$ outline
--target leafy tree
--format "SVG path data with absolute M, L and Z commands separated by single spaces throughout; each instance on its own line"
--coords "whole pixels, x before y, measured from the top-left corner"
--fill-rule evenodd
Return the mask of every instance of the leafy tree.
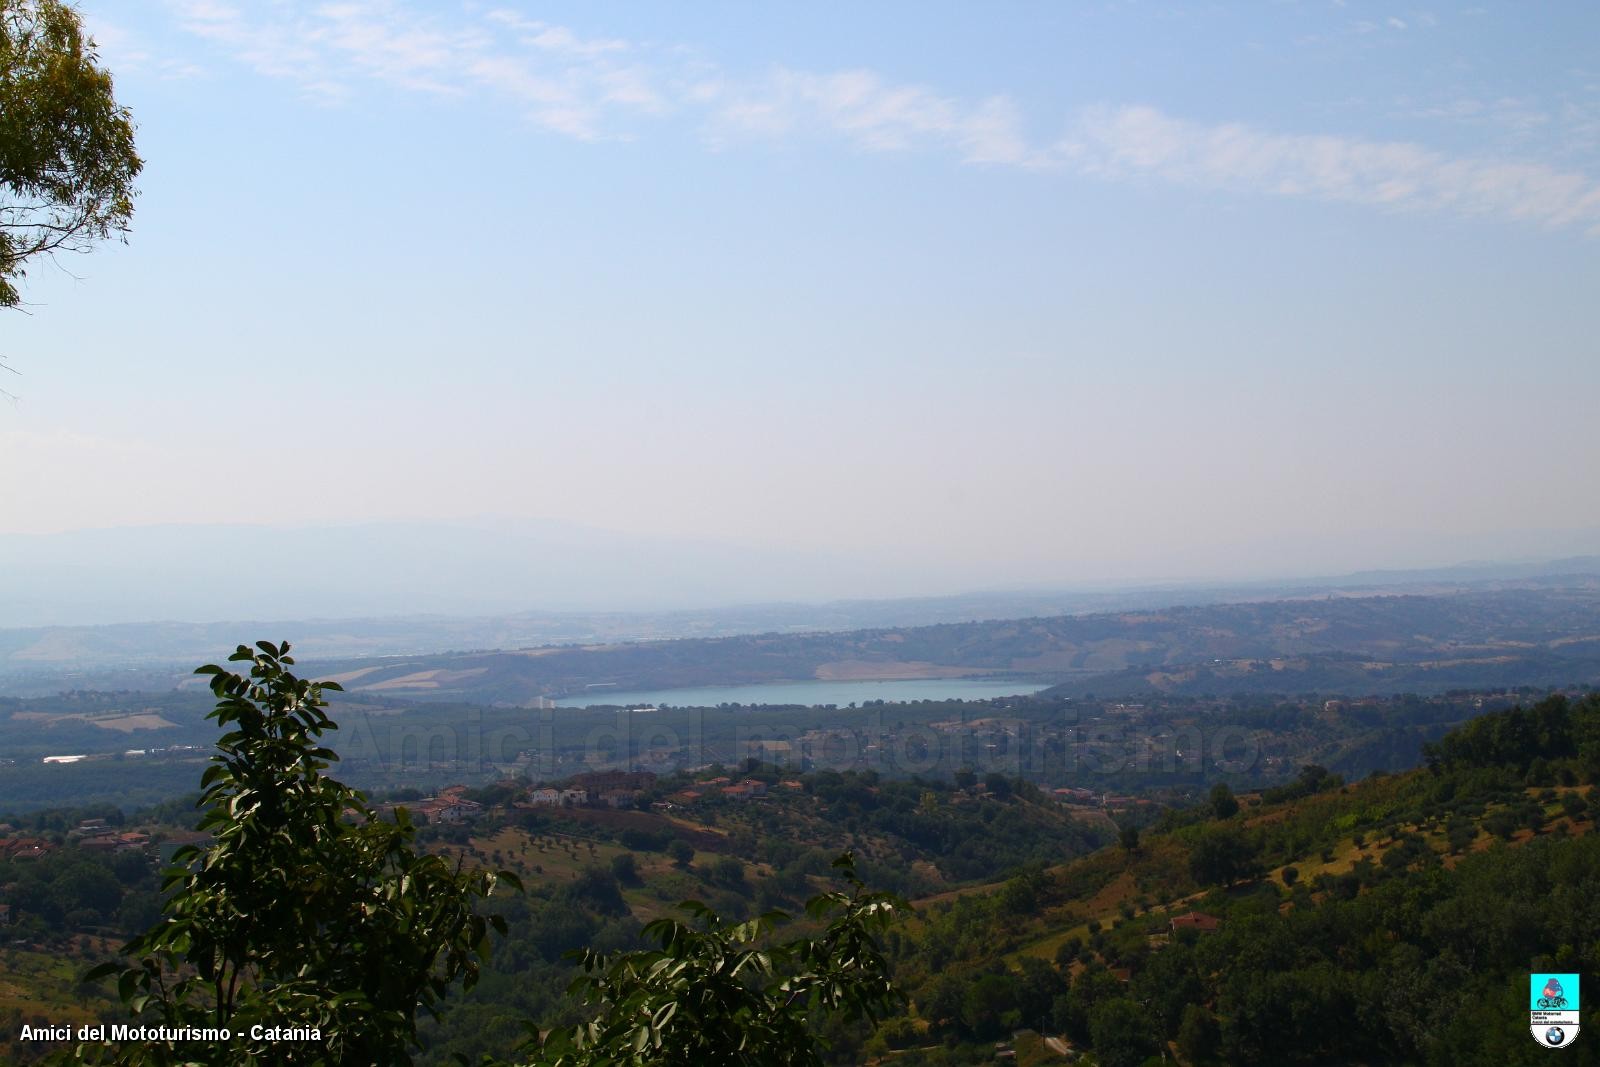
M 1480 716 L 1424 749 L 1429 766 L 1436 770 L 1456 767 L 1508 765 L 1526 772 L 1535 760 L 1557 759 L 1582 753 L 1586 731 L 1592 727 L 1595 698 L 1590 696 L 1574 708 L 1563 695 L 1554 695 L 1529 708 L 1517 707 Z
M 475 984 L 489 926 L 505 930 L 499 916 L 479 917 L 473 905 L 511 875 L 465 870 L 413 848 L 414 829 L 402 808 L 392 823 L 379 817 L 362 794 L 322 773 L 338 757 L 320 741 L 336 725 L 326 716 L 323 692 L 339 686 L 311 683 L 290 673 L 289 646 L 260 642 L 254 650 L 241 645 L 229 660 L 251 665 L 247 678 L 210 664 L 201 668 L 219 702 L 209 716 L 226 731 L 203 777 L 199 829 L 212 832 L 212 843 L 181 849 L 164 882 L 168 897 L 162 922 L 132 940 L 124 951 L 138 962 L 121 973 L 118 992 L 144 1025 L 229 1027 L 238 1037 L 231 1043 L 157 1042 L 134 1047 L 81 1050 L 86 1056 L 141 1063 L 408 1063 L 416 1041 L 418 1008 L 434 1011 L 453 983 Z M 255 1023 L 320 1030 L 322 1041 L 275 1043 L 244 1037 Z M 91 971 L 90 978 L 118 972 L 113 962 Z
M 888 964 L 874 936 L 906 907 L 891 895 L 867 891 L 855 874 L 853 857 L 847 853 L 833 863 L 852 887 L 813 898 L 805 908 L 812 920 L 828 922 L 821 934 L 769 945 L 768 936 L 789 917 L 776 911 L 736 925 L 727 925 L 707 906 L 693 901 L 682 904 L 692 923 L 660 918 L 643 929 L 661 948 L 611 956 L 585 949 L 580 958 L 584 973 L 572 986 L 572 993 L 599 1010 L 590 1022 L 531 1040 L 526 1050 L 537 1067 L 744 1065 L 820 1065 L 825 1061 L 809 1021 L 819 1016 L 874 1022 L 905 1002 L 889 978 Z
M 935 1027 L 960 1018 L 964 989 L 962 981 L 949 973 L 937 977 L 919 996 L 917 1006 L 920 1015 Z
M 1489 832 L 1504 839 L 1509 839 L 1514 836 L 1521 823 L 1515 812 L 1507 809 L 1501 809 L 1490 814 L 1483 821 L 1484 828 Z
M 672 841 L 667 848 L 668 855 L 679 868 L 687 868 L 693 861 L 695 854 L 695 849 L 687 842 L 679 838 Z
M 85 251 L 95 240 L 126 233 L 133 210 L 133 181 L 143 166 L 134 146 L 134 129 L 129 112 L 113 96 L 111 75 L 99 65 L 92 41 L 85 37 L 78 13 L 60 0 L 0 0 L 0 307 L 14 307 L 21 301 L 17 286 L 30 259 L 60 251 Z
M 1146 1014 L 1136 1003 L 1125 997 L 1113 997 L 1096 1005 L 1090 1015 L 1089 1026 L 1093 1048 L 1099 1061 L 1107 1067 L 1137 1067 L 1157 1052 L 1158 1046 Z
M 1179 1050 L 1188 1062 L 1196 1064 L 1210 1060 L 1217 1052 L 1218 1038 L 1216 1021 L 1206 1009 L 1197 1004 L 1191 1003 L 1185 1007 L 1177 1038 Z
M 966 1032 L 981 1040 L 993 1040 L 1020 1025 L 1022 1016 L 1018 1006 L 1019 994 L 1019 981 L 1011 973 L 989 973 L 980 976 L 968 983 L 964 992 L 961 1011 L 961 1022 Z
M 742 889 L 747 887 L 744 863 L 734 856 L 720 856 L 711 866 L 710 874 L 712 882 L 729 888 Z
M 1049 1025 L 1051 1008 L 1056 998 L 1068 993 L 1068 982 L 1064 975 L 1049 963 L 1036 957 L 1024 957 L 1020 962 L 1020 977 L 1018 985 L 1017 1002 L 1024 1024 L 1039 1029 L 1044 1029 Z
M 1143 1007 L 1151 1023 L 1159 1033 L 1172 1034 L 1179 1028 L 1186 1007 L 1204 1001 L 1207 996 L 1204 980 L 1190 948 L 1199 937 L 1193 930 L 1181 930 L 1173 945 L 1161 952 L 1144 954 L 1143 962 L 1135 966 L 1127 994 Z
M 561 890 L 561 896 L 605 916 L 620 917 L 628 914 L 629 909 L 622 895 L 617 877 L 607 869 L 586 866 L 575 879 Z
M 1038 910 L 1045 883 L 1043 871 L 1035 866 L 1030 866 L 1008 880 L 999 897 L 999 904 L 1003 912 L 1014 915 L 1028 915 Z
M 1200 837 L 1191 850 L 1189 861 L 1191 875 L 1202 884 L 1230 885 L 1256 873 L 1258 849 L 1240 831 L 1230 828 L 1217 828 L 1208 831 Z
M 122 885 L 111 871 L 94 862 L 83 862 L 72 866 L 57 878 L 53 888 L 64 909 L 71 910 L 78 909 L 90 911 L 103 918 L 114 913 L 122 899 Z
M 986 774 L 984 781 L 984 788 L 998 799 L 1005 799 L 1011 796 L 1012 791 L 1012 780 L 1002 773 L 997 771 Z
M 624 852 L 612 857 L 610 864 L 611 872 L 617 882 L 631 886 L 640 884 L 636 858 L 632 852 Z
M 1460 853 L 1472 845 L 1476 839 L 1478 831 L 1477 825 L 1467 819 L 1453 819 L 1447 824 L 1446 831 L 1447 843 L 1452 854 Z
M 1119 843 L 1125 851 L 1132 852 L 1138 850 L 1140 837 L 1138 828 L 1130 825 L 1121 828 L 1119 832 Z
M 1238 812 L 1239 808 L 1238 802 L 1228 785 L 1219 781 L 1211 790 L 1209 798 L 1211 808 L 1215 817 L 1220 820 L 1228 819 Z
M 1066 997 L 1065 1010 L 1052 1021 L 1077 1041 L 1090 1040 L 1092 1013 L 1099 1004 L 1122 995 L 1124 987 L 1120 981 L 1100 964 L 1092 964 L 1079 973 Z

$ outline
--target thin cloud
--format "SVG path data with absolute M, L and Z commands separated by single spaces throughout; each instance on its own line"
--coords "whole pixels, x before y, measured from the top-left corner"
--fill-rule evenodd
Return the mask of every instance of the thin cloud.
M 328 101 L 342 99 L 349 92 L 343 82 L 332 75 L 316 29 L 303 19 L 251 20 L 238 8 L 212 0 L 187 0 L 176 5 L 179 25 L 185 31 L 224 48 L 236 59 L 264 76 L 290 81 L 308 96 Z
M 507 9 L 457 9 L 451 19 L 392 0 L 353 0 L 306 8 L 284 1 L 242 8 L 217 0 L 177 0 L 178 24 L 264 76 L 289 81 L 310 97 L 338 103 L 369 82 L 431 95 L 498 98 L 519 109 L 533 125 L 581 141 L 633 137 L 639 122 L 684 118 L 714 147 L 738 138 L 839 137 L 863 151 L 938 151 L 968 163 L 1076 173 L 1111 181 L 1141 180 L 1242 193 L 1487 217 L 1600 233 L 1600 185 L 1585 174 L 1535 162 L 1454 157 L 1414 143 L 1263 131 L 1241 123 L 1197 123 L 1145 106 L 1098 106 L 1078 111 L 1055 143 L 1033 143 L 1017 103 L 1005 95 L 965 100 L 930 87 L 893 82 L 870 70 L 819 72 L 779 68 L 761 77 L 741 77 L 700 59 L 692 50 L 578 33 Z
M 519 42 L 539 49 L 562 52 L 582 56 L 591 56 L 627 51 L 631 43 L 620 39 L 583 38 L 567 28 L 529 19 L 518 12 L 506 9 L 496 9 L 485 15 L 487 21 L 516 31 Z
M 897 151 L 922 146 L 950 147 L 967 162 L 1024 165 L 1033 157 L 1023 137 L 1015 104 L 1003 97 L 994 97 L 973 106 L 922 87 L 891 84 L 868 70 L 818 74 L 783 69 L 758 85 L 729 93 L 711 118 L 718 129 L 778 136 L 795 130 L 816 129 L 842 134 L 859 146 L 873 151 Z
M 1430 210 L 1531 222 L 1550 227 L 1580 226 L 1600 236 L 1600 184 L 1585 175 L 1536 164 L 1451 157 L 1411 143 L 1370 141 L 1336 136 L 1271 134 L 1240 124 L 1202 124 L 1175 118 L 1148 106 L 1090 108 L 1082 114 L 1071 134 L 1058 145 L 1059 159 L 1070 167 L 1108 179 L 1151 177 L 1182 185 L 1404 209 Z
M 654 85 L 655 70 L 628 60 L 629 41 L 584 38 L 569 29 L 529 19 L 501 8 L 476 16 L 459 14 L 450 23 L 435 12 L 424 13 L 391 0 L 360 0 L 305 7 L 283 3 L 241 7 L 215 0 L 178 0 L 174 5 L 181 28 L 222 48 L 258 74 L 292 83 L 309 96 L 333 103 L 349 98 L 366 82 L 438 96 L 467 96 L 485 91 L 520 106 L 532 124 L 586 141 L 617 134 L 606 123 L 633 111 L 656 115 L 670 109 L 668 97 Z

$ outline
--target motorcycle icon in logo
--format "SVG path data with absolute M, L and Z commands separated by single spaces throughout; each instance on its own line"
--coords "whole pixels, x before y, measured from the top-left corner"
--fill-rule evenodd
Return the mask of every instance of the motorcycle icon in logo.
M 1551 977 L 1546 983 L 1537 1002 L 1539 1008 L 1549 1010 L 1560 1010 L 1566 1008 L 1567 1004 L 1563 987 L 1557 978 Z

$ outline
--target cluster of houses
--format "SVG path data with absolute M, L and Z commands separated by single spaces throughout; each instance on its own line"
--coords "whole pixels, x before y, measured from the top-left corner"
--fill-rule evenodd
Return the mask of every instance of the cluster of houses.
M 533 789 L 523 801 L 519 801 L 515 806 L 522 807 L 543 807 L 547 806 L 566 807 L 586 805 L 589 801 L 589 793 L 587 789 L 579 788 L 566 788 L 543 787 Z
M 565 787 L 541 787 L 531 790 L 523 800 L 517 802 L 517 807 L 573 807 L 594 805 L 620 809 L 636 807 L 657 776 L 649 771 L 628 771 L 614 770 L 584 773 L 574 776 Z
M 75 840 L 80 848 L 90 852 L 111 853 L 142 851 L 148 848 L 151 842 L 150 835 L 141 831 L 120 831 L 99 819 L 87 819 L 80 822 L 77 827 L 69 832 L 68 837 Z
M 31 836 L 0 837 L 0 858 L 11 859 L 23 859 L 36 858 L 55 850 L 57 846 L 47 839 Z
M 456 785 L 441 789 L 438 795 L 402 805 L 413 815 L 423 816 L 431 823 L 453 823 L 467 821 L 482 814 L 482 805 L 464 796 L 468 787 Z
M 150 835 L 140 831 L 119 831 L 96 818 L 81 821 L 67 836 L 70 842 L 87 851 L 108 853 L 146 850 L 150 844 Z M 0 859 L 11 860 L 35 859 L 57 851 L 59 845 L 41 836 L 17 834 L 11 824 L 0 824 Z M 0 926 L 10 925 L 15 917 L 12 903 L 0 899 Z M 15 889 L 14 885 L 0 887 L 0 891 Z
M 140 830 L 125 830 L 109 825 L 103 819 L 84 819 L 66 833 L 67 843 L 86 852 L 108 854 L 149 851 L 153 844 L 151 834 Z M 0 859 L 30 859 L 46 855 L 57 850 L 60 846 L 44 837 L 15 834 L 12 826 L 0 826 Z M 209 835 L 196 835 L 202 839 L 209 840 Z
M 533 788 L 511 802 L 511 808 L 524 810 L 547 807 L 563 808 L 597 806 L 628 808 L 636 806 L 657 777 L 651 772 L 606 771 L 575 775 L 565 786 L 544 786 Z M 425 816 L 429 822 L 454 823 L 472 820 L 485 813 L 482 804 L 467 798 L 467 786 L 453 785 L 440 790 L 437 796 L 389 807 L 404 806 L 411 814 Z
M 735 782 L 727 776 L 717 776 L 694 784 L 670 795 L 667 799 L 669 805 L 687 806 L 712 798 L 723 798 L 739 801 L 747 801 L 765 798 L 770 793 L 767 782 L 748 778 Z M 777 788 L 798 791 L 804 787 L 798 780 L 786 780 L 777 783 Z

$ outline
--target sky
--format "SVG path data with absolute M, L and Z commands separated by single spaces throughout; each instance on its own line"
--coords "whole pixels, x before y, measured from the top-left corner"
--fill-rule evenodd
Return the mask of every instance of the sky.
M 0 403 L 0 536 L 192 523 L 318 527 L 426 521 L 547 521 L 818 561 L 791 571 L 798 597 L 841 557 L 894 565 L 896 593 L 1071 582 L 1274 576 L 1599 551 L 1600 351 L 1600 7 L 1588 2 L 1424 5 L 1346 2 L 707 4 L 85 0 L 81 5 L 147 159 L 130 240 L 31 270 L 25 311 L 0 313 L 7 403 Z

